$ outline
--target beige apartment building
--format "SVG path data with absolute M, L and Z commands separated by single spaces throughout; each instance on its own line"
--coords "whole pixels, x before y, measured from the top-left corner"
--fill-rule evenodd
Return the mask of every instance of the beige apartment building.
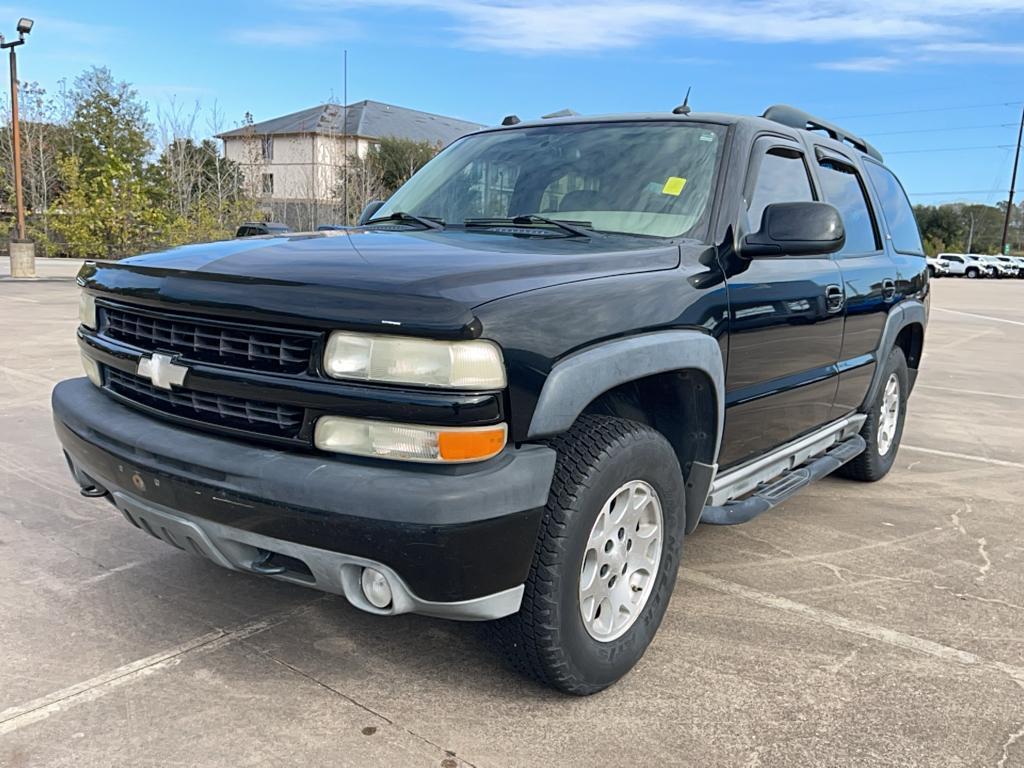
M 374 101 L 365 100 L 348 105 L 325 104 L 218 134 L 224 145 L 225 157 L 242 165 L 248 180 L 262 200 L 267 214 L 297 229 L 309 229 L 321 224 L 339 223 L 338 198 L 347 164 L 346 157 L 365 157 L 369 147 L 384 137 L 395 137 L 445 146 L 455 139 L 483 127 L 475 123 Z

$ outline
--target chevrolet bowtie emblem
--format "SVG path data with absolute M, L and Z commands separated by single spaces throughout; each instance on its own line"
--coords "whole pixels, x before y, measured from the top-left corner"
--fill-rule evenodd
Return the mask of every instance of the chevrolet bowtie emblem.
M 171 356 L 159 353 L 155 353 L 148 357 L 141 357 L 138 363 L 137 373 L 141 377 L 149 379 L 154 386 L 164 389 L 169 390 L 174 386 L 182 386 L 189 370 L 187 366 L 176 364 Z

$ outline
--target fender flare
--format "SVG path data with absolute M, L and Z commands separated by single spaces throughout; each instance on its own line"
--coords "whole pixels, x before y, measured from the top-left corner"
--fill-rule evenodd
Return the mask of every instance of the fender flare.
M 928 312 L 924 303 L 918 299 L 905 299 L 891 309 L 888 314 L 876 355 L 876 367 L 867 393 L 861 405 L 862 412 L 874 401 L 882 384 L 883 365 L 893 347 L 900 332 L 910 324 L 919 324 L 926 329 Z
M 528 439 L 535 439 L 556 435 L 569 429 L 589 403 L 602 394 L 619 385 L 657 374 L 683 370 L 697 370 L 708 376 L 713 390 L 717 418 L 713 457 L 709 463 L 694 461 L 686 481 L 686 501 L 687 533 L 693 530 L 702 511 L 717 469 L 717 460 L 724 428 L 725 406 L 725 370 L 722 352 L 717 340 L 708 333 L 696 330 L 678 329 L 648 333 L 601 343 L 566 356 L 554 365 L 543 386 L 528 431 Z

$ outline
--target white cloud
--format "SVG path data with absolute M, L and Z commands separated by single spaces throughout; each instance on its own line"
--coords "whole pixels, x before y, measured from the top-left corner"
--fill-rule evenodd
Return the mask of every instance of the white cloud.
M 569 0 L 558 4 L 536 0 L 377 0 L 373 6 L 434 12 L 448 17 L 458 47 L 519 53 L 600 51 L 612 48 L 631 48 L 660 37 L 685 37 L 761 43 L 863 41 L 919 41 L 970 37 L 970 21 L 1024 13 L 1024 0 L 894 0 L 886 3 L 852 4 L 845 0 L 820 0 L 814 4 L 798 0 L 721 0 L 712 4 L 704 0 L 642 0 L 638 2 Z M 304 0 L 304 7 L 321 11 L 351 7 L 345 0 Z
M 885 72 L 893 69 L 906 60 L 885 56 L 871 56 L 818 63 L 817 68 L 841 71 L 864 72 Z
M 982 56 L 1017 57 L 1024 57 L 1024 44 L 981 42 L 950 42 L 946 43 L 931 43 L 920 46 L 919 50 L 930 53 L 939 54 L 972 54 Z
M 337 22 L 326 25 L 307 24 L 282 25 L 273 25 L 241 28 L 233 31 L 230 36 L 233 42 L 246 45 L 267 46 L 295 48 L 306 48 L 352 38 L 359 34 L 359 26 L 351 22 Z

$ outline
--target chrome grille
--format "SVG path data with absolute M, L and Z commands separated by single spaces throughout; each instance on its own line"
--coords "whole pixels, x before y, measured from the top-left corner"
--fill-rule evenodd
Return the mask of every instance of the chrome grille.
M 296 439 L 301 429 L 304 417 L 304 409 L 297 407 L 216 394 L 195 391 L 184 388 L 165 390 L 154 386 L 146 380 L 112 368 L 106 368 L 106 385 L 114 393 L 134 402 L 170 415 L 206 423 L 212 426 L 253 432 L 276 437 Z
M 251 328 L 226 322 L 116 306 L 102 306 L 102 333 L 110 338 L 150 351 L 170 351 L 182 354 L 186 359 L 266 372 L 301 373 L 308 369 L 316 338 L 316 333 L 292 332 L 266 328 Z

